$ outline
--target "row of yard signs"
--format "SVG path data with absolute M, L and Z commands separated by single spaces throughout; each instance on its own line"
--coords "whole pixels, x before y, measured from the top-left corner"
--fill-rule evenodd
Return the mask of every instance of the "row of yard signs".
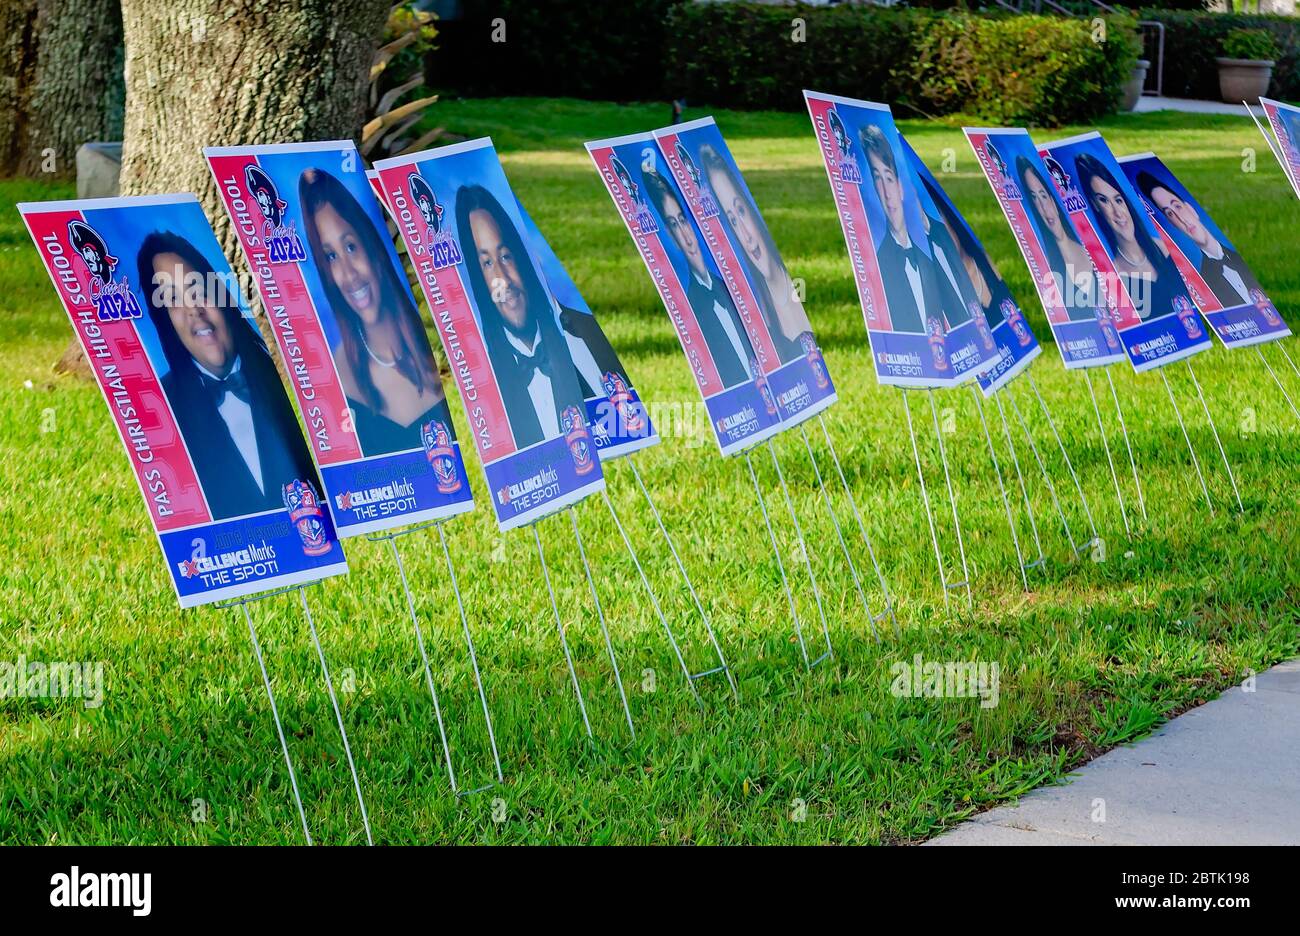
M 359 534 L 388 544 L 411 618 L 452 792 L 466 794 L 458 778 L 420 620 L 398 540 L 432 528 L 439 537 L 484 718 L 496 783 L 504 779 L 486 692 L 444 524 L 474 506 L 461 443 L 472 437 L 499 530 L 530 526 L 582 724 L 593 732 L 537 525 L 551 515 L 566 512 L 631 736 L 636 732 L 603 607 L 574 506 L 599 493 L 693 696 L 701 679 L 721 674 L 735 696 L 738 684 L 691 577 L 632 455 L 660 441 L 638 389 L 580 290 L 510 187 L 491 141 L 482 139 L 382 161 L 368 172 L 350 141 L 208 149 L 205 154 L 258 290 L 298 415 L 210 225 L 192 194 L 28 204 L 18 206 L 98 380 L 127 451 L 181 606 L 239 607 L 249 630 L 307 842 L 311 834 L 249 602 L 285 592 L 298 593 L 342 738 L 368 842 L 372 836 L 361 781 L 304 588 L 348 570 L 342 540 Z M 838 396 L 794 279 L 716 123 L 710 118 L 586 145 L 678 335 L 721 455 L 744 457 L 806 669 L 835 657 L 823 593 L 773 438 L 797 430 L 869 628 L 897 620 L 888 583 L 824 417 Z M 877 381 L 899 388 L 942 593 L 975 594 L 935 394 L 965 385 L 975 399 L 1025 588 L 1047 560 L 1017 437 L 1028 450 L 1075 556 L 1100 541 L 1090 505 L 1031 367 L 1042 348 L 980 240 L 880 104 L 805 92 L 860 299 Z M 1217 336 L 1227 349 L 1252 345 L 1299 420 L 1300 416 L 1261 348 L 1291 333 L 1236 249 L 1168 168 L 1152 153 L 1116 159 L 1097 133 L 1037 146 L 1024 129 L 965 130 L 1024 257 L 1065 367 L 1083 373 L 1126 533 L 1134 529 L 1090 372 L 1105 374 L 1143 522 L 1148 512 L 1111 365 L 1127 358 L 1135 371 L 1159 370 L 1210 511 L 1211 492 L 1164 368 L 1177 361 L 1186 365 L 1240 508 L 1240 492 L 1190 360 Z M 605 488 L 613 461 L 626 463 L 697 611 L 712 663 L 695 672 Z M 816 607 L 820 637 L 808 635 L 753 455 L 766 447 Z M 958 558 L 946 557 L 908 392 L 926 392 Z M 1052 474 L 1012 387 L 1026 383 L 1066 466 L 1089 535 Z M 1290 128 L 1297 109 L 1264 101 L 1282 164 L 1300 194 L 1300 158 Z M 421 292 L 466 414 L 458 432 L 406 268 Z M 841 518 L 822 470 L 831 466 L 853 517 Z M 1003 445 L 991 431 L 983 400 L 995 402 Z M 872 568 L 861 565 L 854 528 Z M 388 231 L 396 227 L 406 264 Z

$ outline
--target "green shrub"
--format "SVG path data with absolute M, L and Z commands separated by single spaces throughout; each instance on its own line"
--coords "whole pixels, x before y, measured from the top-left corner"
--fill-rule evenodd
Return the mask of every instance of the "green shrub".
M 1276 42 L 1275 63 L 1268 96 L 1286 100 L 1300 99 L 1300 18 L 1274 15 L 1219 13 L 1195 13 L 1143 8 L 1139 15 L 1140 19 L 1157 21 L 1165 25 L 1165 42 L 1163 94 L 1173 97 L 1218 100 L 1219 92 L 1217 66 L 1215 62 L 1227 34 L 1233 30 L 1246 28 L 1266 30 Z M 1145 56 L 1152 59 L 1155 69 L 1154 53 Z
M 1222 43 L 1222 53 L 1224 57 L 1247 60 L 1273 60 L 1278 52 L 1278 46 L 1271 33 L 1264 29 L 1241 28 L 1229 31 L 1225 36 Z
M 1139 52 L 1134 22 L 1128 17 L 1108 17 L 1103 36 L 1094 36 L 1093 20 L 1040 16 L 978 15 L 962 10 L 884 9 L 870 6 L 788 7 L 741 3 L 689 4 L 674 7 L 668 21 L 667 90 L 694 103 L 747 108 L 800 109 L 804 87 L 881 101 L 923 114 L 964 113 L 984 121 L 1048 125 L 1087 120 L 1114 110 Z
M 1055 124 L 1084 121 L 1116 109 L 1123 83 L 1129 78 L 1139 54 L 1134 22 L 1117 17 L 1107 21 L 1104 36 L 1096 36 L 1090 20 L 1038 16 L 988 17 L 957 13 L 937 18 L 918 38 L 915 62 L 899 66 L 898 71 L 912 72 L 917 80 L 914 91 L 917 110 L 933 113 L 963 112 L 995 124 Z

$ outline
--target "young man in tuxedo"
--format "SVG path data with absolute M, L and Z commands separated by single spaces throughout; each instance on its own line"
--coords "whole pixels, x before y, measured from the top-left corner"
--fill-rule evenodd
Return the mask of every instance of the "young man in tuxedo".
M 1149 173 L 1141 170 L 1136 179 L 1138 188 L 1159 214 L 1172 223 L 1195 243 L 1201 253 L 1199 272 L 1217 299 L 1228 309 L 1253 303 L 1249 292 L 1253 288 L 1264 292 L 1240 255 L 1212 235 L 1196 209 Z
M 295 480 L 309 481 L 321 490 L 305 441 L 271 357 L 252 323 L 243 316 L 232 297 L 209 294 L 224 285 L 205 258 L 189 241 L 168 231 L 149 234 L 138 252 L 139 283 L 146 294 L 149 315 L 160 340 L 169 370 L 161 380 L 215 520 L 283 508 L 282 487 Z
M 938 316 L 944 312 L 944 304 L 933 262 L 912 240 L 906 224 L 903 189 L 892 149 L 880 128 L 869 124 L 861 132 L 861 140 L 867 159 L 876 193 L 884 212 L 888 230 L 877 250 L 880 272 L 885 288 L 890 320 L 894 331 L 925 334 L 927 314 Z
M 646 172 L 643 176 L 643 184 L 659 212 L 664 227 L 687 260 L 689 269 L 686 278 L 687 298 L 725 389 L 753 379 L 752 362 L 756 359 L 747 332 L 724 283 L 709 270 L 689 215 L 670 185 L 658 173 Z

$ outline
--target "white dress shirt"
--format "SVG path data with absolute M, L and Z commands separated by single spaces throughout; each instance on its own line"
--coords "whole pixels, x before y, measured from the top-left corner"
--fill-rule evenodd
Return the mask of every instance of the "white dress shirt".
M 734 321 L 728 308 L 724 306 L 715 298 L 713 305 L 713 312 L 718 319 L 734 350 L 736 355 L 741 362 L 748 376 L 753 377 L 749 356 L 745 351 Z M 703 277 L 692 269 L 692 274 L 698 283 L 707 290 L 712 291 L 712 277 L 706 270 Z
M 538 370 L 534 370 L 527 389 L 545 439 L 560 435 L 558 417 L 555 410 L 554 392 L 551 379 Z M 535 355 L 541 340 L 540 328 L 536 332 L 531 345 L 526 345 L 509 330 L 505 328 L 505 334 L 508 341 L 519 354 L 526 358 L 531 358 Z
M 915 304 L 923 324 L 927 321 L 927 315 L 926 305 L 924 301 L 923 290 L 919 269 L 915 266 L 909 258 L 905 263 L 905 273 L 914 298 Z M 903 243 L 891 230 L 891 235 L 899 246 L 906 250 L 911 248 L 911 242 Z
M 232 392 L 226 392 L 218 408 L 218 412 L 228 428 L 230 435 L 259 489 L 265 495 L 265 486 L 261 467 L 255 428 L 250 405 L 242 400 Z M 196 365 L 203 374 L 214 380 L 221 380 L 196 361 Z M 231 369 L 230 374 L 240 371 L 243 359 L 237 358 L 235 364 Z

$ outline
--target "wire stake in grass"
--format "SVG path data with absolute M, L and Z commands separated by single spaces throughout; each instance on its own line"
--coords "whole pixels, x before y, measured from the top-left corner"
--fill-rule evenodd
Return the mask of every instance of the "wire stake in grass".
M 1115 407 L 1117 416 L 1130 462 L 1140 509 L 1144 523 L 1149 523 L 1149 519 L 1145 505 L 1144 495 L 1131 443 L 1127 429 L 1124 415 L 1111 373 L 1111 368 L 1108 364 L 1104 369 Z
M 654 517 L 659 530 L 673 557 L 679 572 L 688 589 L 697 610 L 703 622 L 720 664 L 719 668 L 691 675 L 691 681 L 701 678 L 719 671 L 724 673 L 728 681 L 733 697 L 738 699 L 738 690 L 734 676 L 727 662 L 717 637 L 684 564 L 655 504 L 633 460 L 625 459 Z
M 915 463 L 921 493 L 941 583 L 941 587 L 946 611 L 950 604 L 948 583 L 941 550 L 939 546 L 936 527 L 926 484 L 917 440 L 911 415 L 907 389 L 902 389 L 902 397 Z
M 1185 440 L 1195 472 L 1211 515 L 1214 515 L 1214 508 L 1203 473 L 1182 416 L 1181 412 L 1166 375 L 1164 368 L 1160 368 L 1159 372 L 1172 407 Z
M 1074 558 L 1078 557 L 1080 551 L 1073 536 L 1059 499 L 1056 488 L 1047 470 L 1046 466 L 1015 398 L 1008 389 L 1007 396 L 1011 403 L 1018 422 L 1029 445 L 1040 470 L 1041 475 L 1048 489 L 1055 508 L 1061 521 Z
M 745 459 L 754 487 L 758 504 L 768 533 L 770 542 L 787 599 L 789 609 L 806 669 L 812 670 L 799 616 L 781 556 L 779 546 L 770 519 L 750 454 L 746 451 Z
M 1088 523 L 1092 538 L 1086 546 L 1096 545 L 1100 539 L 1089 505 L 1078 475 L 1073 465 L 1049 408 L 1044 398 L 1038 389 L 1033 379 L 1032 374 L 1026 373 L 1026 377 L 1052 432 L 1077 491 Z
M 568 511 L 580 557 L 590 589 L 594 605 L 596 609 L 600 626 L 629 729 L 634 741 L 636 733 L 611 638 L 591 570 L 585 554 L 585 550 L 577 522 L 576 512 L 571 506 Z
M 1127 536 L 1131 538 L 1132 534 L 1121 490 L 1108 439 L 1091 379 L 1087 369 L 1083 369 L 1083 375 L 1087 385 L 1097 421 L 1099 433 L 1107 459 L 1122 520 Z
M 555 594 L 551 583 L 543 549 L 538 531 L 538 523 L 534 522 L 531 526 L 534 536 L 538 554 L 542 569 L 563 651 L 588 739 L 594 738 L 580 686 L 568 644 L 564 625 L 559 614 Z
M 782 488 L 785 500 L 798 540 L 806 569 L 808 573 L 825 640 L 826 651 L 808 664 L 810 669 L 821 662 L 834 657 L 828 625 L 821 599 L 820 591 L 812 565 L 810 552 L 795 510 L 794 505 L 773 445 L 770 439 L 766 443 Z
M 1030 525 L 1038 557 L 1025 565 L 1025 569 L 1037 567 L 1041 568 L 1045 567 L 1046 558 L 1042 546 L 1031 501 L 1029 496 L 1013 438 L 1001 399 L 1000 390 L 992 395 L 997 406 L 1004 435 L 1016 474 Z
M 807 434 L 805 427 L 801 425 L 800 431 L 826 507 L 832 521 L 834 530 L 849 569 L 873 635 L 878 643 L 881 641 L 875 625 L 876 617 L 872 614 L 857 570 L 845 540 L 832 502 L 828 493 Z
M 963 574 L 962 582 L 952 584 L 952 588 L 964 586 L 968 597 L 968 605 L 973 607 L 973 596 L 970 582 L 971 578 L 967 561 L 955 494 L 951 479 L 949 465 L 946 455 L 946 447 L 943 441 L 943 434 L 939 423 L 933 390 L 927 390 L 938 447 L 943 468 L 946 486 L 951 507 Z
M 896 637 L 899 633 L 899 626 L 887 583 L 851 489 L 848 483 L 833 442 L 821 413 L 817 418 L 841 483 L 854 515 L 863 540 L 874 568 L 885 602 L 885 611 L 877 619 L 887 614 L 891 619 Z
M 1262 362 L 1281 393 L 1288 406 L 1298 421 L 1300 421 L 1300 410 L 1298 410 L 1291 397 L 1264 355 L 1260 345 L 1256 345 L 1255 349 Z
M 1001 471 L 995 448 L 982 404 L 981 393 L 971 384 L 970 389 L 976 403 L 978 412 L 985 436 L 1007 518 L 1025 593 L 1029 590 L 1023 555 L 1008 495 Z
M 331 701 L 351 774 L 362 817 L 368 845 L 374 846 L 366 808 L 357 770 L 353 757 L 338 701 L 331 680 L 323 651 L 306 598 L 306 592 L 300 590 L 301 603 L 318 656 L 327 690 Z
M 1199 382 L 1191 365 L 1191 360 L 1187 359 L 1185 363 L 1195 388 L 1229 479 L 1238 505 L 1239 512 L 1244 513 L 1244 507 L 1231 465 Z
M 621 537 L 629 556 L 632 560 L 640 579 L 680 666 L 687 684 L 695 698 L 698 705 L 703 703 L 691 677 L 690 670 L 685 661 L 675 636 L 662 610 L 657 597 L 613 505 L 607 490 L 603 490 L 602 495 L 610 514 Z
M 285 760 L 295 802 L 299 813 L 306 844 L 310 846 L 313 842 L 309 830 L 302 801 L 278 709 L 258 638 L 247 606 L 248 599 L 237 601 L 241 609 L 247 624 L 256 659 L 257 659 L 268 697 L 277 733 Z M 254 598 L 268 597 L 266 594 Z

